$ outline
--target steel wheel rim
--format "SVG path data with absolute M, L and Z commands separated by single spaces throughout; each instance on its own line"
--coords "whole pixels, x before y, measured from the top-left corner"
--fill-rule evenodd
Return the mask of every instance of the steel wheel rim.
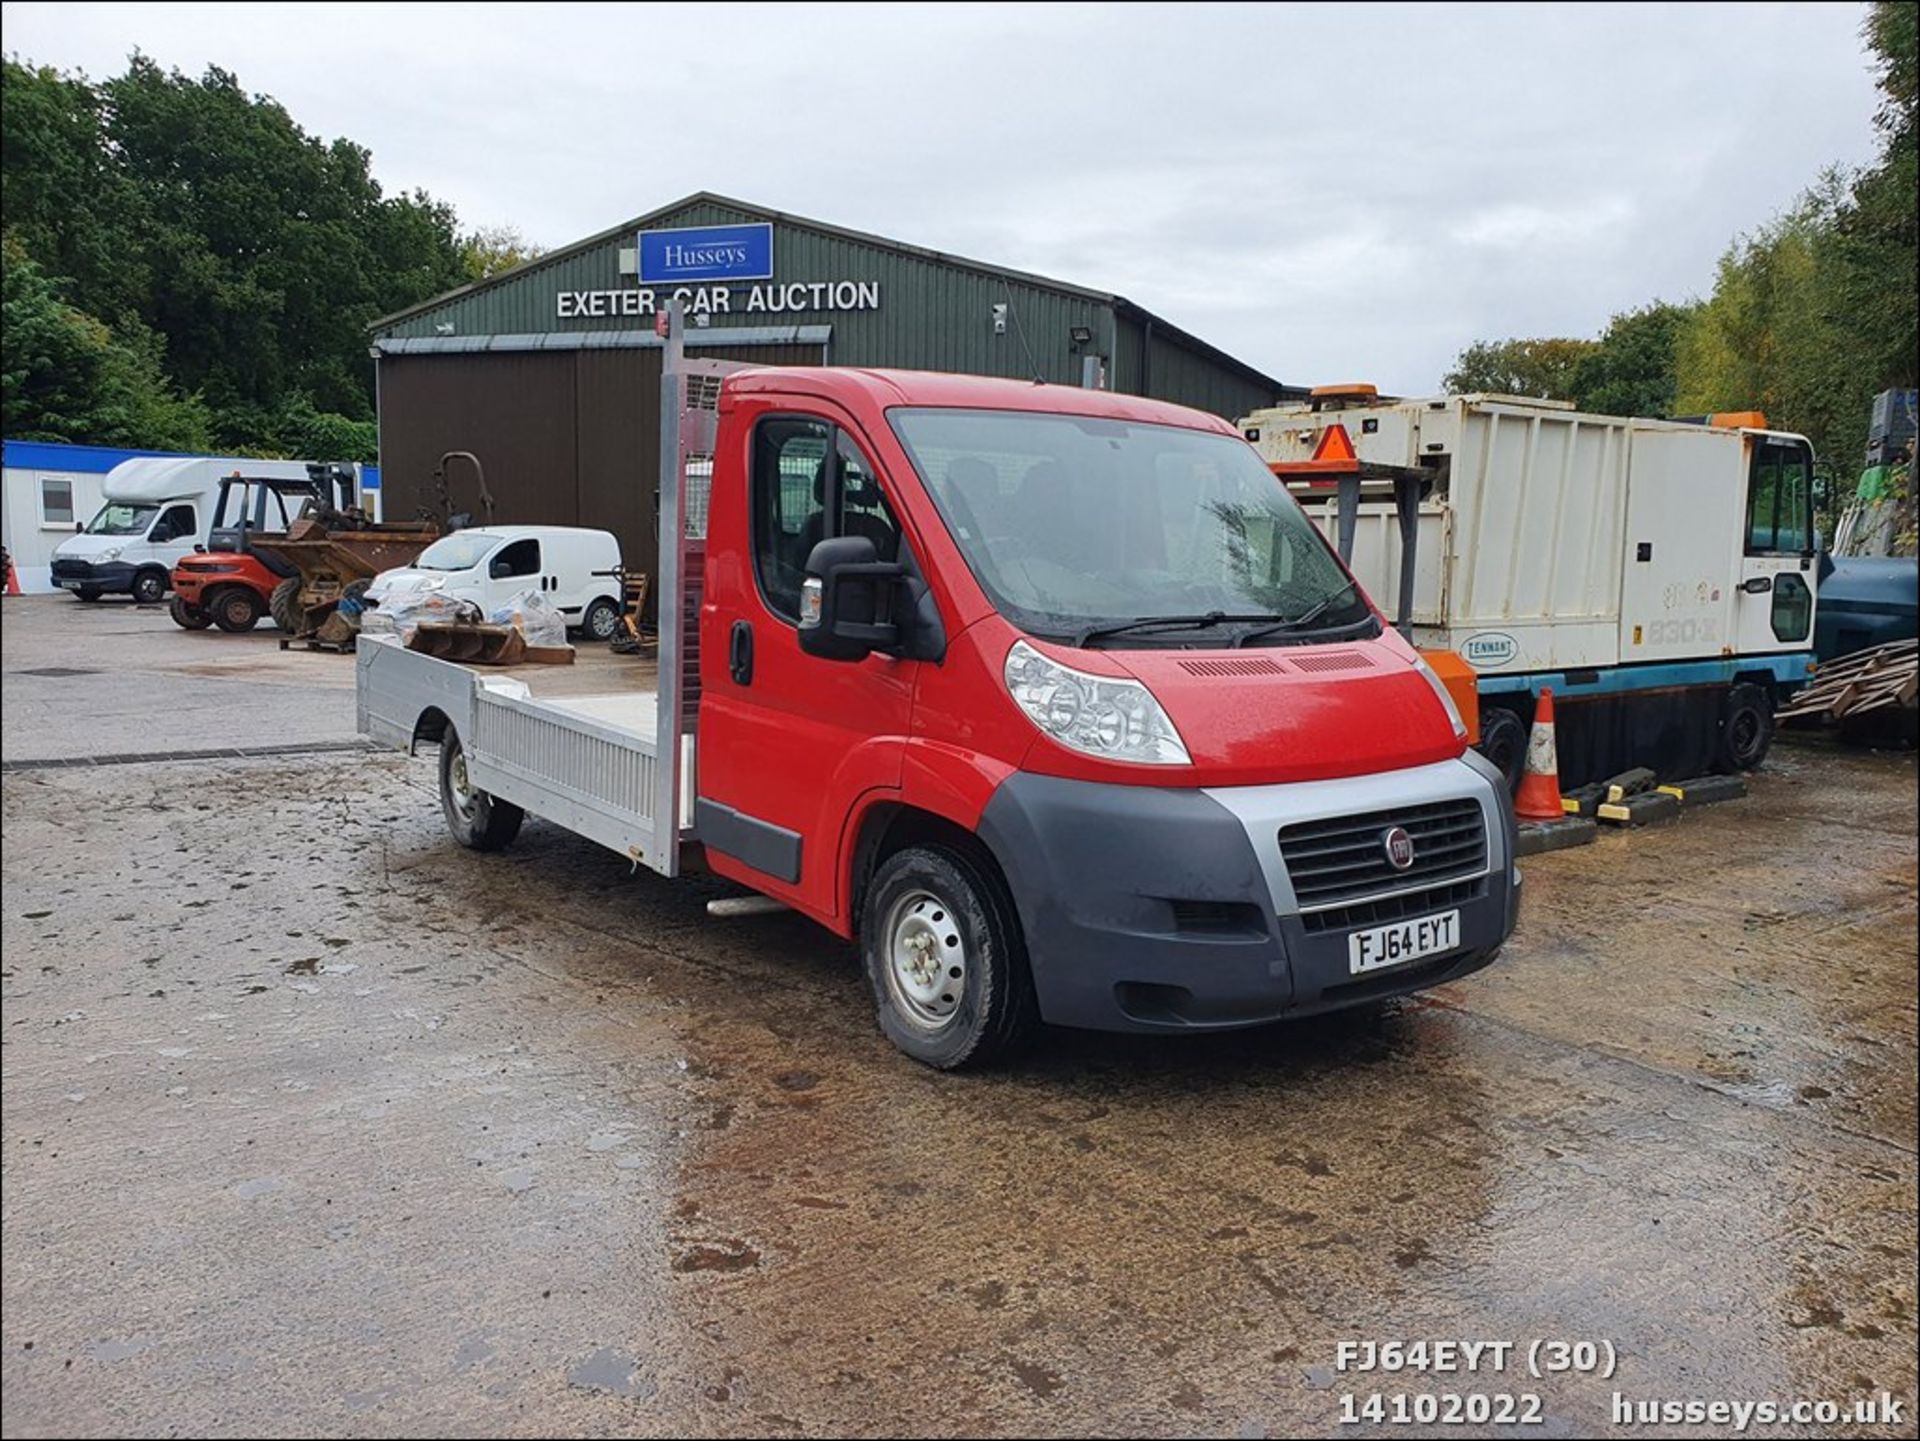
M 449 792 L 456 810 L 465 818 L 472 818 L 478 796 L 471 783 L 463 750 L 456 750 L 450 761 L 448 769 Z
M 1750 754 L 1757 741 L 1760 727 L 1758 717 L 1750 710 L 1743 710 L 1736 716 L 1733 731 L 1733 744 L 1732 749 L 1735 756 L 1743 759 Z
M 899 1013 L 910 1024 L 923 1031 L 938 1032 L 951 1024 L 964 998 L 969 958 L 953 908 L 933 892 L 918 888 L 901 896 L 890 908 L 884 932 L 888 989 Z

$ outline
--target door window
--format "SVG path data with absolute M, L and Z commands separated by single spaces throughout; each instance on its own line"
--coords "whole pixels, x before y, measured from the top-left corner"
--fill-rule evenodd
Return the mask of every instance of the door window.
M 1811 550 L 1811 456 L 1803 443 L 1756 440 L 1750 476 L 1748 532 L 1746 550 L 1748 554 L 1804 554 Z
M 776 615 L 796 624 L 807 560 L 818 541 L 837 536 L 865 536 L 874 542 L 877 559 L 891 562 L 900 556 L 899 528 L 885 500 L 876 471 L 851 438 L 827 422 L 807 418 L 774 416 L 760 421 L 753 444 L 752 517 L 756 575 L 766 604 Z
M 489 576 L 494 579 L 509 579 L 536 575 L 540 569 L 540 544 L 536 538 L 526 538 L 507 544 L 496 553 L 489 565 Z
M 1804 642 L 1811 632 L 1813 612 L 1813 594 L 1801 575 L 1791 571 L 1779 573 L 1774 579 L 1770 617 L 1771 627 L 1776 639 L 1785 642 Z
M 174 542 L 191 538 L 196 534 L 197 528 L 194 509 L 191 505 L 177 505 L 168 508 L 162 515 L 148 537 L 152 543 Z
M 770 417 L 760 422 L 753 437 L 752 518 L 756 573 L 765 602 L 775 614 L 797 622 L 805 562 L 813 543 L 825 534 L 827 457 L 833 429 L 826 422 L 796 417 Z

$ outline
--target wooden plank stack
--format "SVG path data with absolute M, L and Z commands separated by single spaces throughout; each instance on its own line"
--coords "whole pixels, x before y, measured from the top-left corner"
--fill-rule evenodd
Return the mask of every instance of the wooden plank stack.
M 1778 721 L 1808 724 L 1831 724 L 1897 708 L 1914 709 L 1920 689 L 1920 641 L 1903 640 L 1868 649 L 1819 666 L 1812 681 L 1775 714 Z

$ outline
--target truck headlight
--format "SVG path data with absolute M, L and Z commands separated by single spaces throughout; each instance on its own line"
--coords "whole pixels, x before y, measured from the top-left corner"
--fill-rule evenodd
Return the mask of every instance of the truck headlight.
M 1006 686 L 1019 707 L 1044 733 L 1073 750 L 1107 759 L 1145 764 L 1190 765 L 1190 757 L 1173 723 L 1152 693 L 1137 681 L 1092 675 L 1058 664 L 1021 639 L 1010 649 L 1003 669 Z
M 1423 658 L 1416 657 L 1415 664 L 1417 671 L 1428 684 L 1445 709 L 1457 738 L 1464 739 L 1468 732 L 1466 724 L 1450 692 L 1440 677 Z
M 93 560 L 95 564 L 109 564 L 117 561 L 122 552 L 123 547 L 111 547 L 98 552 L 94 555 Z

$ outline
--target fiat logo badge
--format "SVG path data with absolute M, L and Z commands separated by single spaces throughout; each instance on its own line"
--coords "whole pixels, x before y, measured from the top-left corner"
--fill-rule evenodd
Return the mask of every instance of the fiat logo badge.
M 1414 843 L 1410 834 L 1404 827 L 1396 826 L 1385 831 L 1382 836 L 1382 845 L 1389 864 L 1397 871 L 1406 871 L 1413 865 L 1415 857 Z

